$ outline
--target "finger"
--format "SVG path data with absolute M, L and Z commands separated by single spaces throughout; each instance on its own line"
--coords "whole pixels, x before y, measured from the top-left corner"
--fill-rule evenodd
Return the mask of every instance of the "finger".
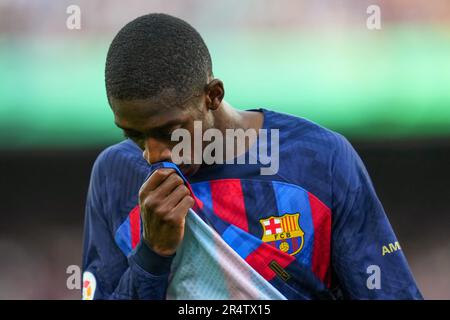
M 174 169 L 166 168 L 162 168 L 154 171 L 149 178 L 145 181 L 141 187 L 141 192 L 147 191 L 151 191 L 155 189 L 163 182 L 173 173 L 175 172 Z
M 187 214 L 188 210 L 193 207 L 194 203 L 194 199 L 190 196 L 185 196 L 171 212 L 171 219 L 181 221 L 179 220 L 184 219 Z
M 178 186 L 168 195 L 164 201 L 166 206 L 171 209 L 177 206 L 178 204 L 185 196 L 190 195 L 190 192 L 188 188 L 183 184 Z
M 156 193 L 158 197 L 162 197 L 164 198 L 166 197 L 173 192 L 174 189 L 181 185 L 185 185 L 183 180 L 177 173 L 173 172 L 170 176 L 165 179 L 155 190 L 155 195 Z

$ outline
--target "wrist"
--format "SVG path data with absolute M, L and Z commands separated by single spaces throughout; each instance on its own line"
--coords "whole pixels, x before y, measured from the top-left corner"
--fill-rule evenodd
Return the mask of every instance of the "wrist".
M 169 273 L 171 266 L 175 253 L 169 254 L 163 254 L 166 252 L 155 251 L 150 247 L 146 239 L 142 239 L 135 248 L 131 258 L 143 269 L 148 272 L 154 275 L 160 275 Z
M 169 257 L 175 255 L 176 251 L 176 249 L 173 249 L 161 248 L 161 246 L 154 245 L 149 239 L 144 236 L 143 236 L 141 241 L 143 241 L 148 248 L 160 256 L 165 257 Z

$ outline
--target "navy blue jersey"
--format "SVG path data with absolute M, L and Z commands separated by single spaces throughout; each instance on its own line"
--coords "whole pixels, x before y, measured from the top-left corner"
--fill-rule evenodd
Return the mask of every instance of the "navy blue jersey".
M 327 288 L 332 296 L 353 299 L 422 299 L 404 255 L 374 189 L 363 163 L 347 140 L 340 135 L 304 119 L 260 108 L 264 115 L 263 129 L 279 129 L 279 169 L 274 175 L 260 175 L 261 164 L 215 164 L 201 167 L 195 175 L 188 178 L 195 196 L 217 216 L 218 220 L 232 226 L 237 233 L 248 233 L 278 252 L 282 253 L 290 274 L 310 274 L 319 285 L 310 286 L 300 281 L 297 289 L 281 284 L 276 272 L 263 266 L 266 254 L 250 248 L 251 244 L 241 245 L 238 249 L 248 263 L 289 299 L 321 297 L 312 290 L 319 287 Z M 87 200 L 83 251 L 84 297 L 99 299 L 165 299 L 173 257 L 162 257 L 153 252 L 141 239 L 141 224 L 138 204 L 138 192 L 152 168 L 142 157 L 142 151 L 130 139 L 108 148 L 100 154 L 93 167 Z M 221 236 L 232 243 L 233 234 L 225 231 Z

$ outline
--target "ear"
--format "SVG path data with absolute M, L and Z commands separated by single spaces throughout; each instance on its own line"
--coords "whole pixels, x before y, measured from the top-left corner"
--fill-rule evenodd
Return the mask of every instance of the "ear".
M 206 102 L 207 105 L 210 110 L 216 110 L 220 105 L 224 97 L 224 87 L 223 82 L 219 79 L 213 79 L 205 86 Z

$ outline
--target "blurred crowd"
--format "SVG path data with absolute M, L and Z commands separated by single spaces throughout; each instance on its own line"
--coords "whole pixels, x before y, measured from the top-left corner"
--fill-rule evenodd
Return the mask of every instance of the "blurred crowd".
M 380 5 L 383 24 L 394 25 L 433 25 L 446 26 L 445 30 L 450 31 L 450 0 L 303 0 L 230 0 L 226 1 L 212 0 L 130 0 L 125 2 L 121 0 L 64 0 L 60 1 L 42 0 L 0 0 L 0 49 L 15 39 L 31 39 L 44 42 L 49 38 L 79 37 L 109 39 L 125 24 L 135 17 L 152 12 L 163 12 L 184 18 L 204 33 L 238 33 L 248 31 L 264 33 L 268 30 L 276 30 L 281 33 L 310 32 L 313 36 L 318 29 L 333 34 L 351 28 L 365 29 L 367 16 L 366 10 L 369 5 Z M 50 213 L 46 218 L 32 220 L 34 224 L 27 224 L 27 219 L 38 213 L 24 207 L 15 211 L 3 211 L 0 203 L 0 293 L 0 299 L 75 299 L 80 297 L 79 291 L 69 291 L 66 286 L 66 268 L 70 265 L 80 265 L 84 200 L 89 177 L 89 170 L 97 152 L 105 146 L 98 146 L 98 150 L 84 155 L 82 169 L 73 165 L 73 179 L 78 179 L 71 192 L 77 193 L 70 203 L 64 203 L 58 192 L 63 192 L 57 182 L 49 182 L 41 174 L 42 184 L 56 184 L 48 198 L 42 202 L 61 201 L 61 209 Z M 425 296 L 429 298 L 450 298 L 450 249 L 447 235 L 426 239 L 422 233 L 410 234 L 406 226 L 403 233 L 408 241 L 406 246 L 409 260 Z M 69 15 L 66 11 L 70 5 L 78 5 L 81 11 L 81 30 L 68 34 L 65 21 Z M 17 191 L 0 178 L 0 187 L 13 193 Z M 410 211 L 399 208 L 397 217 L 407 217 Z M 58 220 L 59 214 L 70 217 L 65 223 Z M 410 221 L 409 225 L 419 227 L 420 221 Z M 8 163 L 2 161 L 5 171 L 11 170 Z M 443 210 L 432 214 L 444 216 L 448 213 Z M 44 209 L 34 208 L 44 215 L 48 213 Z M 31 155 L 26 162 L 32 165 L 34 160 Z M 63 166 L 66 161 L 64 157 L 58 165 Z M 435 219 L 436 225 L 440 224 L 439 219 Z M 52 165 L 48 164 L 48 170 L 52 170 Z M 9 195 L 1 194 L 5 199 Z
M 384 23 L 425 24 L 450 24 L 450 2 L 446 0 L 423 1 L 419 0 L 297 0 L 231 0 L 227 1 L 183 0 L 130 0 L 125 5 L 121 0 L 80 0 L 76 1 L 66 0 L 61 1 L 39 0 L 34 1 L 20 0 L 0 0 L 0 34 L 57 36 L 65 33 L 66 8 L 73 4 L 80 7 L 84 31 L 94 34 L 109 33 L 116 30 L 133 18 L 149 12 L 163 12 L 172 14 L 192 22 L 195 27 L 203 29 L 213 28 L 220 31 L 241 31 L 249 29 L 263 30 L 279 28 L 294 32 L 297 28 L 328 29 L 333 30 L 341 26 L 363 25 L 367 17 L 366 10 L 371 5 L 379 5 Z

